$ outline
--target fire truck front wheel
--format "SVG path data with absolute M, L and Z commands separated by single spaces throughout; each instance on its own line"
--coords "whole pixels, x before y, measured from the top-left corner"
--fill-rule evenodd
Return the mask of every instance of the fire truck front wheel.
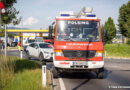
M 100 68 L 97 73 L 97 78 L 99 79 L 103 79 L 104 77 L 104 68 Z
M 58 78 L 58 72 L 54 66 L 53 65 L 51 72 L 52 70 L 53 78 Z

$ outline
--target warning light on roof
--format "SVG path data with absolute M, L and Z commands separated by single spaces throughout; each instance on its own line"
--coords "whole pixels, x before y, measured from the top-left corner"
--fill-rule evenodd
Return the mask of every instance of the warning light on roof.
M 66 16 L 67 17 L 71 15 L 69 14 L 61 14 L 61 16 Z
M 87 17 L 96 17 L 96 15 L 94 14 L 91 14 L 87 15 Z

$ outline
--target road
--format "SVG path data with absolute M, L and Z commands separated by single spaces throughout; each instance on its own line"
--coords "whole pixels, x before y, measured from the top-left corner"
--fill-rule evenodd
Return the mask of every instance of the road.
M 80 73 L 68 74 L 60 76 L 59 77 L 58 79 L 54 79 L 54 80 L 53 83 L 54 81 L 53 87 L 54 85 L 54 90 L 100 90 L 113 89 L 113 88 L 117 90 L 117 88 L 121 90 L 130 90 L 130 60 L 126 59 L 128 60 L 120 59 L 105 59 L 105 69 L 104 74 L 105 72 L 104 79 L 98 79 L 96 78 L 96 74 L 92 72 L 86 73 Z M 10 56 L 20 56 L 18 51 L 8 51 L 7 55 L 8 54 Z M 53 63 L 48 63 L 47 66 L 49 68 L 51 68 L 52 64 Z M 25 57 L 26 57 L 25 53 L 24 56 Z

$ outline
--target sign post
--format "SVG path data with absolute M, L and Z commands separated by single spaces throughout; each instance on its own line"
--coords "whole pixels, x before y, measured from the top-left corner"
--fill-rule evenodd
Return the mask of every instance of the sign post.
M 42 83 L 43 87 L 46 87 L 46 63 L 43 63 L 42 68 Z
M 0 31 L 1 29 L 1 20 L 2 22 L 1 17 L 1 13 L 4 13 L 2 9 L 4 8 L 4 6 L 2 2 L 1 1 L 1 0 L 0 1 Z M 1 59 L 0 61 L 0 83 L 1 81 Z
M 0 31 L 1 29 L 1 13 L 5 13 L 5 11 L 3 2 L 1 2 L 1 0 L 0 1 Z M 7 42 L 6 39 L 7 41 L 6 36 L 6 23 L 5 26 L 5 57 L 7 53 L 6 52 Z
M 5 56 L 7 56 L 7 49 L 6 51 L 7 45 L 7 36 L 6 27 L 6 23 L 5 25 L 5 45 L 4 43 L 5 47 Z
M 20 57 L 22 60 L 23 56 L 23 52 L 21 48 L 20 53 Z

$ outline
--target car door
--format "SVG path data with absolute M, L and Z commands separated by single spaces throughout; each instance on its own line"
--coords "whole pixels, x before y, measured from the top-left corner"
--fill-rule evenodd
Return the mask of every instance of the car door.
M 36 42 L 34 45 L 34 49 L 33 50 L 34 56 L 38 58 L 39 56 L 39 46 Z
M 28 48 L 29 54 L 29 55 L 34 56 L 34 51 L 33 53 L 34 47 L 35 44 L 33 43 L 31 44 L 30 44 Z

